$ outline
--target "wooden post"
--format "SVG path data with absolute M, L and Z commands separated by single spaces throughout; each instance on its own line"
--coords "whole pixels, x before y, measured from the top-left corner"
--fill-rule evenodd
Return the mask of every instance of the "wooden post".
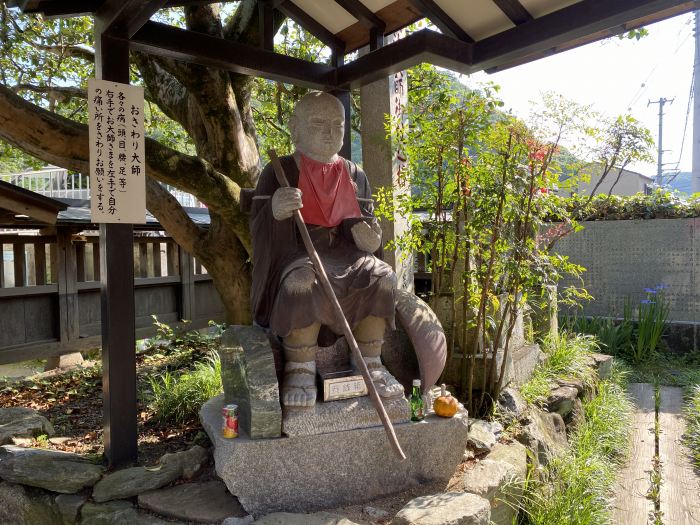
M 180 300 L 181 298 L 180 311 L 182 320 L 193 320 L 195 315 L 194 308 L 194 271 L 193 256 L 179 246 L 179 263 L 181 283 L 181 289 Z
M 14 268 L 14 287 L 22 287 L 26 285 L 25 279 L 26 275 L 25 266 L 25 246 L 23 242 L 17 242 L 13 244 Z
M 35 279 L 36 285 L 42 285 L 46 284 L 46 246 L 44 242 L 38 242 L 34 244 L 35 256 Z
M 154 273 L 154 277 L 162 277 L 161 250 L 161 242 L 156 242 L 152 244 L 153 263 Z
M 103 393 L 104 438 L 105 454 L 110 466 L 115 467 L 135 462 L 137 457 L 136 377 L 135 348 L 134 262 L 133 251 L 133 224 L 100 224 L 100 254 Z M 98 14 L 95 18 L 96 75 L 100 79 L 124 83 L 129 83 L 129 50 L 125 40 L 116 40 L 101 32 L 105 21 Z
M 73 342 L 79 338 L 79 315 L 77 291 L 77 277 L 75 248 L 71 241 L 71 231 L 58 227 L 57 238 L 58 255 L 57 260 L 57 277 L 59 304 L 59 324 L 60 342 L 65 343 Z

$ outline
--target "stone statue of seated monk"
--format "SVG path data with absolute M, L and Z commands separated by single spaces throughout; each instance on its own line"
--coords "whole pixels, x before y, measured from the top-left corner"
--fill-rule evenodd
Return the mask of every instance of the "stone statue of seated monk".
M 270 164 L 264 168 L 254 194 L 251 210 L 251 227 L 253 246 L 252 306 L 255 322 L 283 339 L 285 365 L 281 393 L 282 404 L 287 407 L 313 407 L 317 398 L 315 358 L 321 327 L 339 336 L 342 331 L 314 270 L 292 218 L 293 212 L 299 209 L 337 297 L 344 312 L 380 396 L 387 399 L 404 395 L 403 386 L 385 369 L 380 357 L 385 330 L 394 328 L 396 277 L 390 266 L 373 255 L 381 246 L 381 230 L 374 215 L 371 189 L 364 172 L 350 161 L 338 155 L 344 136 L 344 109 L 337 97 L 314 91 L 302 98 L 295 108 L 290 127 L 295 153 L 280 159 L 291 187 L 281 189 Z

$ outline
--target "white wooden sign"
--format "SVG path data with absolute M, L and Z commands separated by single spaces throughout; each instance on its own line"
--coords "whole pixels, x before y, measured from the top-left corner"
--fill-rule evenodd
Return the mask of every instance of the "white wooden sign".
M 145 171 L 144 94 L 143 87 L 89 78 L 88 86 L 91 195 L 91 220 L 96 223 L 121 223 L 142 224 L 146 222 Z

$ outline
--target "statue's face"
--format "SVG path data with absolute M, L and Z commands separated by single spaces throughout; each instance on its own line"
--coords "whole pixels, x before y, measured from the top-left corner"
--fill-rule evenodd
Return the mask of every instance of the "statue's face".
M 330 162 L 340 150 L 343 144 L 345 120 L 343 108 L 337 98 L 331 95 L 323 94 L 313 98 L 309 103 L 300 106 L 293 119 L 292 132 L 292 139 L 297 149 L 309 157 L 322 162 Z

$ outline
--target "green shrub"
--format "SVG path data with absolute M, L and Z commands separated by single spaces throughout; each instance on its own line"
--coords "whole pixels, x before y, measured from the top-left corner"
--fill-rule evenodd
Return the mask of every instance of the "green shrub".
M 632 413 L 632 405 L 625 391 L 625 377 L 617 369 L 609 380 L 598 383 L 596 396 L 584 404 L 585 418 L 570 436 L 570 447 L 568 451 L 550 461 L 539 479 L 530 479 L 527 484 L 522 505 L 525 523 L 532 525 L 596 525 L 611 523 L 612 499 L 618 469 L 626 457 Z
M 221 393 L 222 389 L 221 376 L 221 364 L 219 356 L 216 352 L 212 352 L 204 361 L 196 363 L 193 369 L 178 374 L 168 371 L 162 374 L 149 376 L 148 381 L 151 389 L 149 406 L 153 410 L 155 418 L 162 422 L 169 422 L 180 424 L 196 419 L 199 410 L 204 402 Z
M 595 336 L 604 352 L 610 355 L 619 356 L 631 355 L 633 345 L 633 334 L 634 326 L 628 319 L 618 320 L 607 317 L 570 317 L 562 320 L 562 326 L 572 332 L 586 334 Z
M 696 384 L 690 391 L 689 399 L 685 407 L 685 415 L 688 423 L 687 432 L 685 436 L 685 442 L 690 451 L 696 467 L 700 468 L 700 384 Z
M 542 347 L 546 357 L 545 361 L 536 368 L 531 379 L 521 387 L 521 393 L 526 400 L 531 403 L 545 397 L 549 394 L 551 381 L 557 378 L 564 378 L 580 380 L 586 385 L 591 386 L 595 379 L 595 374 L 590 365 L 590 355 L 599 349 L 596 339 L 592 336 L 583 334 L 576 334 L 562 331 L 558 337 L 547 336 Z

